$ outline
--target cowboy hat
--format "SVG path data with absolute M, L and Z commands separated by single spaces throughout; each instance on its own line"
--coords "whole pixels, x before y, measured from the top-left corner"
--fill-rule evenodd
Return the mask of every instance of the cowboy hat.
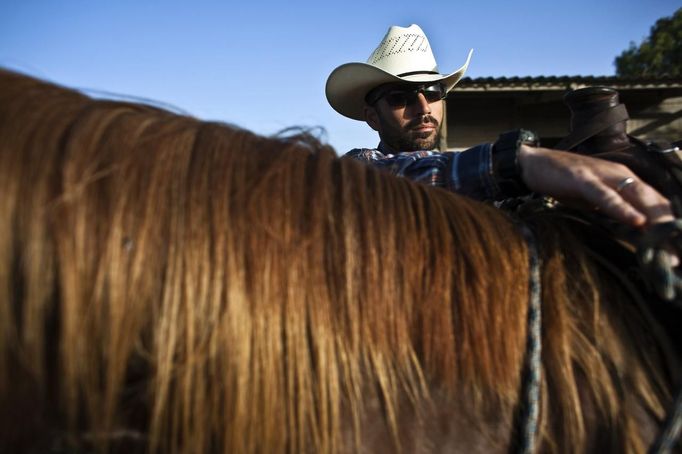
M 465 73 L 473 50 L 471 49 L 464 65 L 453 73 L 446 75 L 440 74 L 428 40 L 421 28 L 414 24 L 407 27 L 391 26 L 380 44 L 372 53 L 366 63 L 357 62 L 344 64 L 333 70 L 326 83 L 326 94 L 328 102 L 339 113 L 349 118 L 364 121 L 365 96 L 374 88 L 387 83 L 403 82 L 414 83 L 442 82 L 448 91 L 452 89 Z

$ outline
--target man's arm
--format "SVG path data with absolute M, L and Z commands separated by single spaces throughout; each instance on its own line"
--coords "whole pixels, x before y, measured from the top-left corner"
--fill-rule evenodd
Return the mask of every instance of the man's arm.
M 555 198 L 563 203 L 593 209 L 597 208 L 618 221 L 635 226 L 673 220 L 670 202 L 638 177 L 624 165 L 572 153 L 544 148 L 521 145 L 518 155 L 518 161 L 523 181 L 532 191 Z M 485 144 L 457 153 L 446 153 L 425 151 L 385 155 L 377 150 L 361 149 L 351 151 L 346 156 L 367 162 L 378 168 L 427 184 L 443 187 L 480 200 L 499 200 L 511 195 L 502 193 L 493 176 L 492 144 Z M 628 177 L 635 181 L 619 192 L 615 188 Z
M 435 151 L 424 151 L 406 152 L 395 154 L 385 154 L 376 149 L 355 149 L 345 154 L 343 158 L 352 158 L 369 164 L 377 168 L 408 179 L 433 186 L 443 187 L 454 192 L 480 200 L 499 200 L 509 196 L 502 193 L 493 179 L 491 157 L 492 144 L 483 144 L 461 152 L 446 153 Z
M 605 214 L 621 222 L 634 226 L 670 221 L 674 219 L 670 202 L 657 191 L 637 176 L 627 167 L 621 164 L 568 152 L 522 145 L 518 157 L 523 180 L 530 189 L 537 193 L 547 195 L 567 204 L 593 209 L 598 208 Z M 618 191 L 618 185 L 628 178 L 633 178 L 634 182 Z

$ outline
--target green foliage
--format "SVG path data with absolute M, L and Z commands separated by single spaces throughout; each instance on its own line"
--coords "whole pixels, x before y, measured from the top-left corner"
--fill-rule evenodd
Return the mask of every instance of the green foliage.
M 682 77 L 682 7 L 671 16 L 659 19 L 651 29 L 650 34 L 638 47 L 632 41 L 629 48 L 621 53 L 614 61 L 616 68 L 616 75 L 622 77 Z

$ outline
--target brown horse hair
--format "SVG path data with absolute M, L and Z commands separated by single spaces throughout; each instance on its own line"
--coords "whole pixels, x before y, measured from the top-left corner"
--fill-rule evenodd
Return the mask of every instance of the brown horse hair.
M 105 452 L 378 452 L 507 451 L 516 438 L 510 422 L 518 401 L 525 347 L 529 271 L 527 247 L 511 219 L 495 208 L 436 188 L 423 186 L 344 159 L 309 135 L 267 138 L 233 126 L 201 121 L 137 103 L 99 100 L 10 71 L 0 70 L 0 451 L 35 452 L 51 449 L 96 449 Z M 540 218 L 533 222 L 543 257 L 543 375 L 540 450 L 551 452 L 644 452 L 664 414 L 678 366 L 666 352 L 669 346 L 645 307 L 638 306 L 589 258 L 580 242 L 557 222 Z

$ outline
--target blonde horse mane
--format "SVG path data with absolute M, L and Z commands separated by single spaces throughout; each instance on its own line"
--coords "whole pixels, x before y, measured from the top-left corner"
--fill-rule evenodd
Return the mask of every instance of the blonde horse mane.
M 21 452 L 74 448 L 129 452 L 380 452 L 432 452 L 475 446 L 506 452 L 514 437 L 511 419 L 518 401 L 525 347 L 529 271 L 527 247 L 511 220 L 496 209 L 438 189 L 425 187 L 337 157 L 332 149 L 305 135 L 269 139 L 229 125 L 205 122 L 139 104 L 89 99 L 80 93 L 0 69 L 0 449 Z M 652 422 L 659 422 L 670 399 L 671 376 L 656 325 L 641 307 L 628 303 L 616 285 L 607 286 L 571 235 L 547 219 L 534 225 L 543 250 L 544 356 L 540 438 L 543 449 L 554 452 L 578 452 L 599 447 L 626 452 L 643 452 Z

